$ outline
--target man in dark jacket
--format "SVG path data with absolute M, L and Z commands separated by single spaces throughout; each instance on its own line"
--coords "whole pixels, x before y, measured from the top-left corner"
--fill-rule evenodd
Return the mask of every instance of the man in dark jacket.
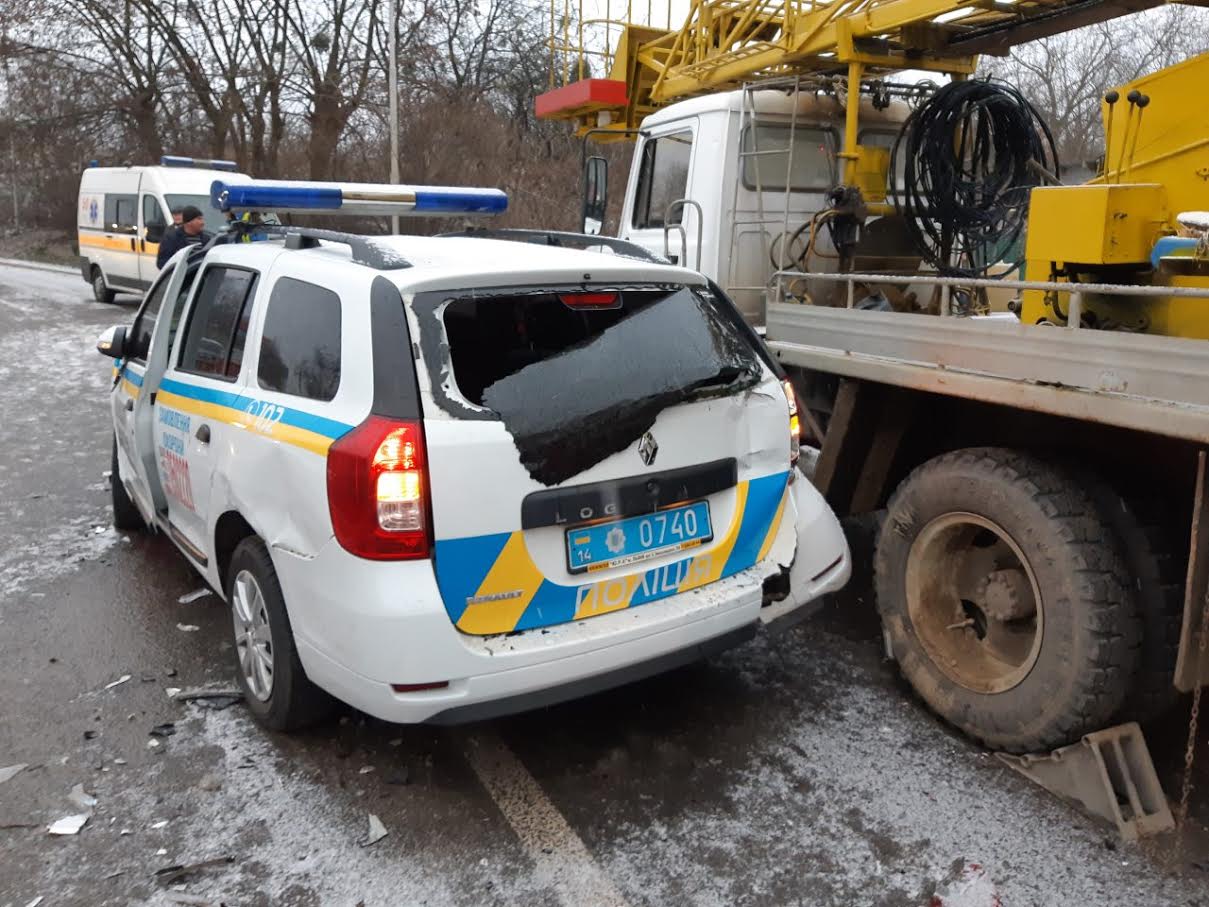
M 194 206 L 185 206 L 181 216 L 182 222 L 178 228 L 168 233 L 160 244 L 157 255 L 157 267 L 162 268 L 175 253 L 186 246 L 207 243 L 214 235 L 205 230 L 204 216 L 201 210 Z

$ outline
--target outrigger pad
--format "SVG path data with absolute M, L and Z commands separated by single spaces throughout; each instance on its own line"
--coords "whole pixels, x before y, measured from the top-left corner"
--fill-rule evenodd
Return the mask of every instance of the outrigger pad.
M 1130 842 L 1175 828 L 1172 814 L 1156 773 L 1141 729 L 1135 721 L 1085 735 L 1080 742 L 1057 749 L 1047 755 L 1025 755 L 995 754 L 1006 764 L 1062 799 L 1094 816 L 1115 823 L 1123 840 Z

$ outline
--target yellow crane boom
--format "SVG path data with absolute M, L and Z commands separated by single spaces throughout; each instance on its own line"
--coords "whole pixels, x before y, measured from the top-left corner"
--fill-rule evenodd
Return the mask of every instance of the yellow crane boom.
M 657 107 L 685 97 L 723 90 L 763 77 L 809 73 L 841 73 L 853 84 L 871 74 L 918 68 L 958 75 L 973 73 L 978 54 L 1003 54 L 1014 45 L 1162 5 L 1163 0 L 692 0 L 682 27 L 664 28 L 633 21 L 633 0 L 627 6 L 625 20 L 611 19 L 611 7 L 603 18 L 584 18 L 583 0 L 578 0 L 578 19 L 564 0 L 562 41 L 555 28 L 556 10 L 551 2 L 551 90 L 537 98 L 538 117 L 575 122 L 580 132 L 604 128 L 624 135 Z M 589 78 L 592 59 L 601 59 L 608 78 Z M 571 21 L 577 21 L 575 42 L 571 38 Z

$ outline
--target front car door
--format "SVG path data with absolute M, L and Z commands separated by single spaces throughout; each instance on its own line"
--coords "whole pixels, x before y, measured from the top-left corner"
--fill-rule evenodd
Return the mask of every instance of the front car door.
M 665 226 L 670 229 L 666 240 L 667 251 L 673 263 L 695 268 L 698 257 L 698 241 L 699 217 L 693 206 L 674 206 L 675 202 L 685 199 L 688 193 L 696 120 L 678 122 L 661 127 L 659 132 L 646 136 L 639 150 L 639 175 L 621 236 L 659 255 L 665 254 Z
M 143 281 L 150 282 L 155 280 L 159 270 L 156 262 L 159 246 L 164 236 L 168 221 L 161 202 L 155 194 L 144 192 L 141 197 L 140 212 L 141 218 L 138 255 L 140 277 Z
M 254 270 L 216 263 L 206 265 L 201 272 L 178 339 L 157 395 L 156 439 L 168 509 L 169 530 L 177 544 L 202 566 L 207 566 L 211 484 L 218 458 L 228 450 L 243 416 L 240 401 L 242 385 L 241 366 L 258 275 Z
M 135 192 L 125 193 L 107 192 L 104 197 L 105 229 L 103 246 L 98 250 L 98 258 L 111 288 L 140 291 L 150 285 L 150 280 L 144 281 L 140 276 L 138 246 L 138 197 Z

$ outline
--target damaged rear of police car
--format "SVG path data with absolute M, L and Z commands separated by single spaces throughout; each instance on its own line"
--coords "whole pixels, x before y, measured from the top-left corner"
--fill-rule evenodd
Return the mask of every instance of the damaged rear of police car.
M 221 244 L 177 255 L 150 290 L 131 327 L 107 331 L 98 346 L 117 361 L 113 391 L 115 523 L 162 529 L 231 606 L 237 672 L 254 716 L 271 729 L 294 729 L 322 717 L 332 696 L 380 718 L 398 722 L 462 722 L 544 705 L 637 679 L 728 648 L 752 636 L 762 622 L 794 622 L 811 602 L 847 581 L 851 563 L 842 530 L 824 500 L 797 469 L 798 423 L 793 390 L 731 302 L 700 274 L 668 265 L 620 242 L 572 236 L 600 250 L 563 247 L 565 235 L 503 230 L 434 237 L 362 236 L 274 226 L 272 242 Z M 507 203 L 495 190 L 256 182 L 214 189 L 216 206 L 291 211 L 339 208 L 364 213 L 490 213 Z

